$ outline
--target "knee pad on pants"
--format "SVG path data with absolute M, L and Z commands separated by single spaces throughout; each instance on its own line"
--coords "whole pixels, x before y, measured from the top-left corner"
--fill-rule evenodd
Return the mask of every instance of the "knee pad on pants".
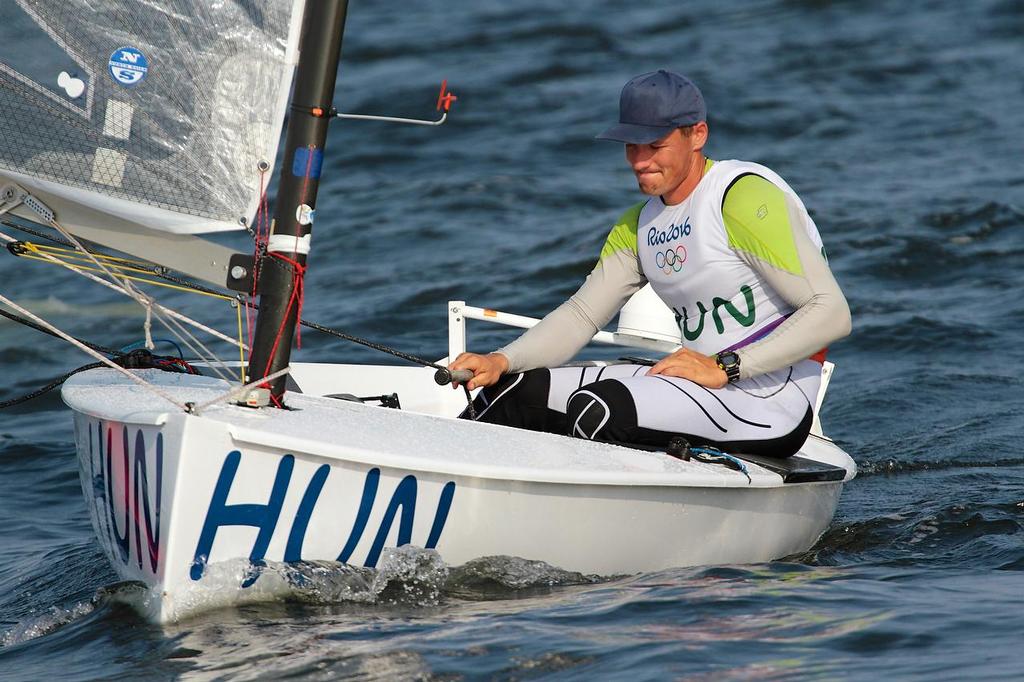
M 571 394 L 568 400 L 566 411 L 568 435 L 586 439 L 619 442 L 630 442 L 635 434 L 637 427 L 637 414 L 635 404 L 629 390 L 620 382 L 614 379 L 608 379 L 586 385 Z

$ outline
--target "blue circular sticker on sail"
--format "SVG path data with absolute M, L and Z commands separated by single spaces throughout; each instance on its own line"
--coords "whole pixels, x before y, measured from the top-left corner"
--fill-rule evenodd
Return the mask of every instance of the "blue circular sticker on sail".
M 128 87 L 132 87 L 140 83 L 147 75 L 149 68 L 148 61 L 141 51 L 133 47 L 122 47 L 112 53 L 109 63 L 109 71 L 116 82 Z

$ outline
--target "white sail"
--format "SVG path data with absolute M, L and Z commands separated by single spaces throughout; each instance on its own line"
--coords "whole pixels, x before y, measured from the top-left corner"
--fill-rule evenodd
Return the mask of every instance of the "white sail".
M 269 182 L 285 115 L 305 0 L 0 0 L 0 186 L 11 181 L 71 212 L 74 207 L 165 232 L 188 234 L 236 229 L 253 219 L 260 200 L 261 182 Z

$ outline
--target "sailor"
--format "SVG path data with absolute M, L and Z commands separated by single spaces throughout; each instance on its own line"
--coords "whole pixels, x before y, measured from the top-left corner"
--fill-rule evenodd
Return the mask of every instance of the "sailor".
M 780 176 L 760 164 L 734 160 L 713 161 L 703 155 L 709 132 L 704 97 L 693 82 L 676 73 L 661 70 L 632 78 L 621 91 L 619 122 L 597 138 L 624 143 L 626 158 L 646 199 L 626 211 L 613 225 L 592 272 L 573 296 L 514 342 L 490 354 L 463 353 L 449 366 L 474 372 L 469 388 L 484 387 L 474 402 L 478 420 L 622 444 L 664 447 L 675 437 L 730 452 L 786 457 L 799 450 L 810 430 L 826 347 L 851 332 L 849 307 L 828 266 L 819 233 L 800 198 Z M 622 364 L 603 367 L 563 367 L 638 289 L 648 283 L 677 316 L 682 348 L 652 364 Z

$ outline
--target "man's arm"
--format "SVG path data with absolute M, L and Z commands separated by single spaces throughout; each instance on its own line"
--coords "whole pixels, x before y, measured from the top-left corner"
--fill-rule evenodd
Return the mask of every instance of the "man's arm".
M 730 189 L 723 202 L 723 214 L 731 246 L 741 259 L 757 272 L 795 310 L 788 319 L 764 338 L 737 351 L 740 358 L 741 379 L 776 370 L 812 356 L 827 345 L 851 333 L 851 317 L 847 302 L 832 274 L 822 252 L 810 238 L 805 221 L 805 214 L 791 197 L 775 185 L 760 176 L 751 175 L 740 178 Z
M 635 253 L 622 249 L 603 256 L 578 291 L 565 302 L 515 341 L 497 351 L 508 359 L 508 372 L 519 372 L 540 367 L 556 367 L 570 360 L 588 343 L 595 333 L 607 324 L 631 295 L 647 282 L 641 271 Z
M 449 365 L 453 369 L 471 369 L 475 377 L 467 384 L 470 389 L 494 384 L 503 373 L 524 371 L 535 368 L 559 366 L 573 357 L 616 313 L 630 296 L 647 283 L 639 264 L 636 239 L 637 224 L 644 202 L 629 209 L 614 225 L 602 249 L 599 261 L 584 283 L 574 295 L 514 342 L 487 356 L 464 352 Z

